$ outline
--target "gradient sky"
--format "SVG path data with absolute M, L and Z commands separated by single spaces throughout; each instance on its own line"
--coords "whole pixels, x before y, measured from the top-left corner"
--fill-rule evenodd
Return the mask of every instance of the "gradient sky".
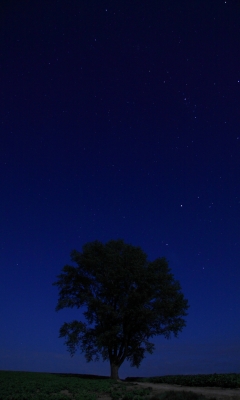
M 1 90 L 0 124 L 1 199 L 0 284 L 0 370 L 86 373 L 110 375 L 109 362 L 86 363 L 84 355 L 78 353 L 71 359 L 63 340 L 58 338 L 60 325 L 82 316 L 80 311 L 67 309 L 55 313 L 59 290 L 52 285 L 64 265 L 70 262 L 70 252 L 93 240 L 107 241 L 121 238 L 127 243 L 142 247 L 150 260 L 165 256 L 190 305 L 187 325 L 177 338 L 154 337 L 155 352 L 144 359 L 139 369 L 133 368 L 126 361 L 120 368 L 119 377 L 179 374 L 240 372 L 240 231 L 240 66 L 239 59 L 240 37 L 240 4 L 233 0 L 122 0 L 75 0 L 11 1 L 1 2 L 0 22 Z

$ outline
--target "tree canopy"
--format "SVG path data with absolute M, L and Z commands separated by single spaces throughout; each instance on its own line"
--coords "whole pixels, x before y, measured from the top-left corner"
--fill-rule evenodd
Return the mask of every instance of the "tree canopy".
M 109 360 L 111 368 L 111 378 L 118 379 L 118 369 L 126 359 L 130 362 L 131 366 L 139 367 L 146 351 L 152 355 L 154 348 L 154 344 L 149 342 L 149 338 L 159 335 L 169 338 L 173 333 L 176 338 L 186 324 L 183 317 L 187 315 L 188 302 L 183 296 L 179 282 L 175 280 L 165 258 L 158 258 L 151 262 L 147 260 L 147 256 L 140 247 L 133 246 L 120 240 L 111 240 L 105 244 L 98 241 L 91 242 L 84 245 L 81 252 L 73 250 L 71 254 L 71 259 L 77 266 L 65 265 L 53 285 L 58 286 L 59 296 L 56 311 L 60 310 L 66 307 L 79 308 L 85 306 L 87 310 L 83 314 L 87 323 L 75 320 L 69 323 L 65 322 L 61 327 L 59 337 L 64 337 L 70 354 L 74 355 L 78 348 L 84 353 L 87 361 L 98 361 L 101 354 L 103 360 Z

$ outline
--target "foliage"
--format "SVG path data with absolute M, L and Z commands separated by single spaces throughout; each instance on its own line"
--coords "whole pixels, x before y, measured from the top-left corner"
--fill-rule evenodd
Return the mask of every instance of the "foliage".
M 96 400 L 102 394 L 107 394 L 114 400 L 120 399 L 131 400 L 141 400 L 145 395 L 149 394 L 149 390 L 143 389 L 138 389 L 128 392 L 126 383 L 119 382 L 105 377 L 99 377 L 97 378 L 91 377 L 86 378 L 80 377 L 76 374 L 60 374 L 40 373 L 5 371 L 0 371 L 0 400 L 57 400 L 68 399 L 70 398 L 74 400 Z
M 156 377 L 146 378 L 135 378 L 137 377 L 131 378 L 131 377 L 124 379 L 127 381 L 142 381 L 147 382 L 158 383 L 175 384 L 184 386 L 207 387 L 235 388 L 240 388 L 240 374 L 235 373 L 223 374 L 218 374 L 209 374 L 187 375 L 173 375 Z
M 192 392 L 178 391 L 171 391 L 165 392 L 158 396 L 153 396 L 149 398 L 152 388 L 143 388 L 127 390 L 128 383 L 119 382 L 108 378 L 102 379 L 89 376 L 85 378 L 76 374 L 61 374 L 39 373 L 26 372 L 0 371 L 0 400 L 65 400 L 70 398 L 74 400 L 96 400 L 102 394 L 108 394 L 114 400 L 142 400 L 146 399 L 153 400 L 204 400 L 204 396 Z M 213 374 L 221 376 L 224 382 L 228 379 L 229 375 L 234 376 L 237 382 L 240 383 L 240 374 Z M 192 375 L 195 379 L 204 375 Z M 206 381 L 213 375 L 205 375 Z M 145 381 L 150 378 L 144 378 Z M 178 376 L 171 376 L 173 378 Z M 169 381 L 167 383 L 174 383 Z
M 71 398 L 75 400 L 79 399 L 84 400 L 96 400 L 99 394 L 103 393 L 107 393 L 111 394 L 111 391 L 114 386 L 120 386 L 113 379 L 86 379 L 64 374 L 36 373 L 24 372 L 0 371 L 0 400 L 48 400 L 52 400 L 69 399 L 69 393 L 71 394 Z
M 125 359 L 129 360 L 132 366 L 139 367 L 145 352 L 152 353 L 155 345 L 147 340 L 156 335 L 162 335 L 169 338 L 172 332 L 176 337 L 186 324 L 182 317 L 187 316 L 188 303 L 181 292 L 180 282 L 175 281 L 165 258 L 158 258 L 152 262 L 147 261 L 147 257 L 140 247 L 125 244 L 123 240 L 111 241 L 105 244 L 97 241 L 84 245 L 82 253 L 75 250 L 71 253 L 71 259 L 77 266 L 65 265 L 55 284 L 59 289 L 59 297 L 56 311 L 60 310 L 66 307 L 75 307 L 80 308 L 86 305 L 87 309 L 83 314 L 89 324 L 76 320 L 69 323 L 64 323 L 60 329 L 60 337 L 65 337 L 65 342 L 71 355 L 75 353 L 78 348 L 85 353 L 86 361 L 99 360 L 100 354 L 104 360 L 110 360 L 111 365 L 119 367 Z

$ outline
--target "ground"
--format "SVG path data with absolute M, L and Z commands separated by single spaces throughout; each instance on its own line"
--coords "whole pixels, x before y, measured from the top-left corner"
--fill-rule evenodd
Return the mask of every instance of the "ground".
M 214 398 L 218 400 L 240 400 L 240 389 L 233 389 L 213 387 L 191 387 L 176 385 L 162 384 L 158 384 L 143 382 L 129 382 L 125 384 L 127 385 L 127 390 L 133 390 L 137 388 L 146 388 L 151 387 L 152 389 L 151 393 L 148 397 L 154 396 L 170 390 L 183 391 L 191 391 L 195 393 L 203 394 L 206 398 Z M 111 400 L 111 396 L 107 395 L 102 395 L 97 398 L 100 400 Z

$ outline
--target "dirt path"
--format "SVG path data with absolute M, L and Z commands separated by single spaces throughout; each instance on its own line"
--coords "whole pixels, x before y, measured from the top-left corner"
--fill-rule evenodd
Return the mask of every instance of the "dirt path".
M 163 384 L 159 384 L 143 382 L 130 382 L 133 384 L 133 388 L 140 387 L 144 388 L 151 387 L 152 389 L 151 395 L 157 395 L 170 390 L 179 391 L 191 391 L 195 393 L 202 394 L 208 398 L 215 398 L 218 400 L 240 400 L 240 389 L 229 389 L 214 387 L 194 387 L 175 385 Z

